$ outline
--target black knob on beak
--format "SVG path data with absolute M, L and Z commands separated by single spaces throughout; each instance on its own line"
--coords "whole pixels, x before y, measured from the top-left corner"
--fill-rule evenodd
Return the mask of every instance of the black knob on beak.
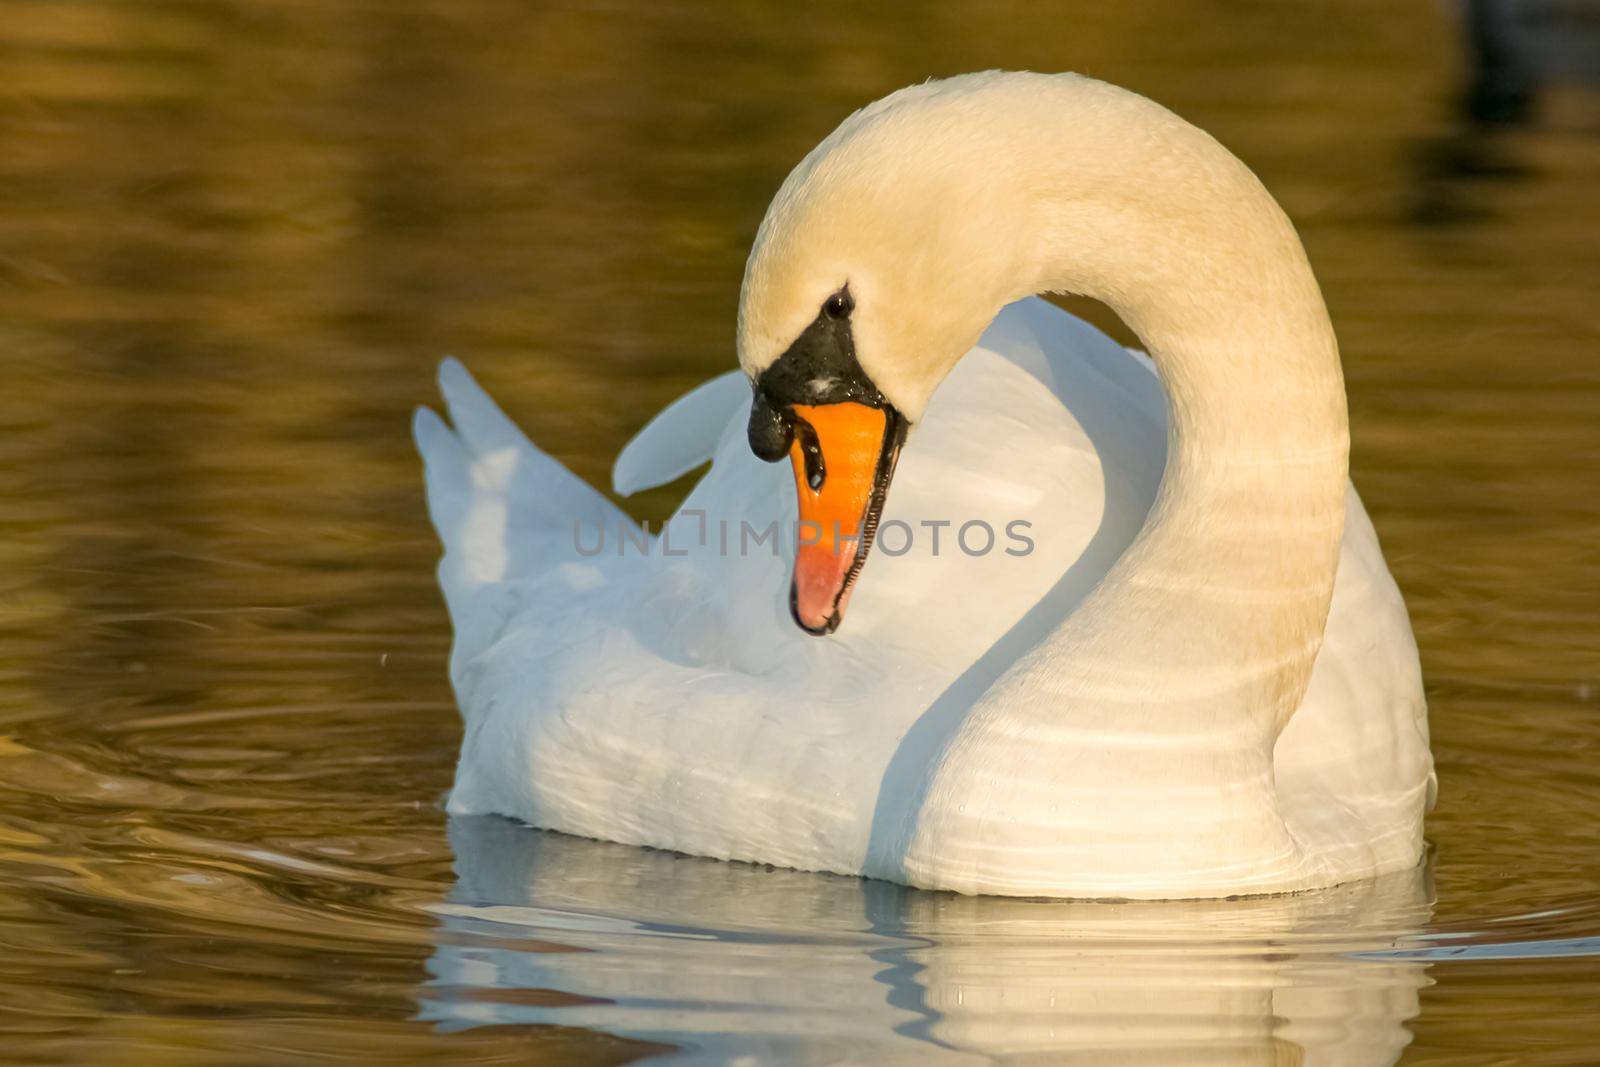
M 767 462 L 778 462 L 788 454 L 795 432 L 792 414 L 786 410 L 773 407 L 758 388 L 754 395 L 748 428 L 748 438 L 752 452 L 759 458 Z

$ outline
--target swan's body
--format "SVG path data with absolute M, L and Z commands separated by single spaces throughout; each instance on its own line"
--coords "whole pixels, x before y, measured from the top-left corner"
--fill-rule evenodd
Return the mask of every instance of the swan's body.
M 851 118 L 790 176 L 757 237 L 741 307 L 741 374 L 721 377 L 667 410 L 622 454 L 615 477 L 623 492 L 668 480 L 714 455 L 712 467 L 648 555 L 618 535 L 632 523 L 523 438 L 456 366 L 443 379 L 455 432 L 424 412 L 418 423 L 433 516 L 447 549 L 440 575 L 458 634 L 451 669 L 467 728 L 451 811 L 501 813 L 574 834 L 718 857 L 881 877 L 932 888 L 1033 895 L 1177 897 L 1291 890 L 1374 875 L 1416 863 L 1432 771 L 1418 665 L 1405 609 L 1347 475 L 1343 387 L 1330 326 L 1292 228 L 1246 169 L 1206 136 L 1142 98 L 1074 76 L 986 74 L 908 89 Z M 915 423 L 883 514 L 885 534 L 838 635 L 815 641 L 793 626 L 785 601 L 791 559 L 741 532 L 793 526 L 797 486 L 750 455 L 751 392 L 842 280 L 848 283 L 850 340 L 879 406 Z M 1107 301 L 1143 338 L 1157 367 L 1043 301 L 1023 300 L 986 325 L 1006 300 L 1056 288 Z M 973 519 L 997 533 L 988 553 L 968 556 L 954 538 Z M 947 521 L 936 558 L 927 522 Z

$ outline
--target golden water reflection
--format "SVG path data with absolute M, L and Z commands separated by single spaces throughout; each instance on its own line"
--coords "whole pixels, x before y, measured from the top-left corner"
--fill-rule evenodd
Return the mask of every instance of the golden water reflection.
M 1427 979 L 1422 961 L 1357 959 L 1354 952 L 1387 950 L 1420 932 L 1430 913 L 1425 869 L 1320 893 L 1242 901 L 1084 903 L 967 897 L 910 890 L 889 884 L 708 861 L 543 833 L 492 816 L 451 820 L 458 883 L 449 900 L 435 907 L 444 927 L 424 998 L 424 1017 L 450 1027 L 561 1021 L 662 1038 L 711 1063 L 752 1056 L 763 1062 L 968 1063 L 1031 1056 L 1088 1063 L 1389 1065 L 1410 1040 L 1405 1028 Z

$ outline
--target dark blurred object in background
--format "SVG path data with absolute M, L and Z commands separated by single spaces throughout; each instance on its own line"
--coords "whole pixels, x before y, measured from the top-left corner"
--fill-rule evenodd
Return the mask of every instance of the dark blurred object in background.
M 1600 83 L 1600 4 L 1592 0 L 1466 0 L 1458 6 L 1467 61 L 1456 114 L 1439 134 L 1422 140 L 1417 151 L 1419 186 L 1411 221 L 1421 225 L 1446 226 L 1480 221 L 1496 212 L 1493 199 L 1483 193 L 1480 182 L 1521 179 L 1539 166 L 1516 140 L 1513 131 L 1545 121 L 1572 122 L 1568 115 L 1553 120 L 1541 114 L 1550 95 L 1572 85 L 1590 87 Z M 1579 104 L 1580 126 L 1592 137 L 1596 109 Z
M 1548 80 L 1600 81 L 1600 4 L 1590 0 L 1467 0 L 1463 13 L 1471 66 L 1463 103 L 1464 114 L 1473 121 L 1486 124 L 1522 123 L 1531 118 L 1540 88 Z
M 1507 123 L 1524 121 L 1530 113 L 1536 87 L 1536 75 L 1528 57 L 1519 17 L 1523 5 L 1514 0 L 1469 0 L 1466 11 L 1466 25 L 1473 67 L 1464 100 L 1465 113 L 1474 121 L 1486 123 Z

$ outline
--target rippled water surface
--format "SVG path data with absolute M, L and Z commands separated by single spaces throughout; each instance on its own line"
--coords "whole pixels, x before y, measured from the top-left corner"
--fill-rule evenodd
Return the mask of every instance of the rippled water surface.
M 709 1058 L 935 1062 L 1013 1055 L 1096 1064 L 1587 1064 L 1600 1057 L 1600 216 L 1600 20 L 1578 0 L 1524 4 L 1517 62 L 1478 83 L 1455 9 L 1443 4 L 841 5 L 534 4 L 507 0 L 8 0 L 0 25 L 0 1034 L 14 1063 L 615 1062 L 680 1049 Z M 444 352 L 460 354 L 539 442 L 590 479 L 660 404 L 732 363 L 733 314 L 744 254 L 767 199 L 791 164 L 853 106 L 926 75 L 993 66 L 1086 70 L 1153 95 L 1215 132 L 1258 170 L 1300 226 L 1342 338 L 1353 414 L 1355 475 L 1410 603 L 1429 684 L 1441 786 L 1429 868 L 1398 879 L 1278 900 L 1118 906 L 957 898 L 844 879 L 692 860 L 441 815 L 459 731 L 444 669 L 449 638 L 406 420 Z M 656 519 L 674 502 L 666 490 L 628 506 Z

